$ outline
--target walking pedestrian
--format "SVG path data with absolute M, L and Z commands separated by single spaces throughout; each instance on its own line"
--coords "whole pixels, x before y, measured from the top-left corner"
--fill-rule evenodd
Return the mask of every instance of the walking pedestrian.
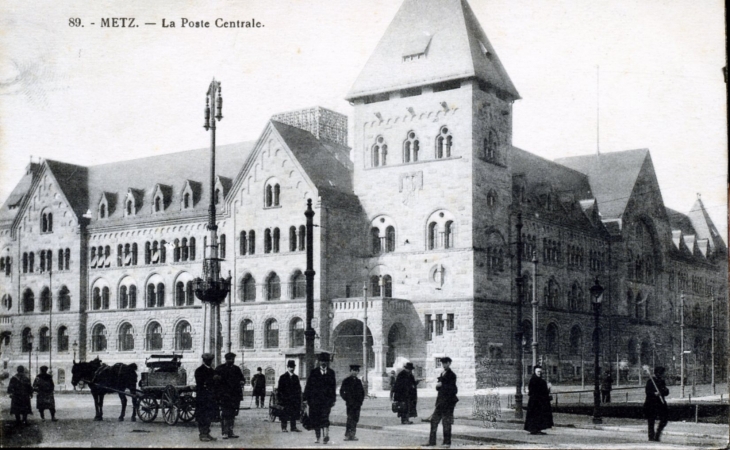
M 346 404 L 346 412 L 347 416 L 345 436 L 345 441 L 357 441 L 356 432 L 357 425 L 360 417 L 360 412 L 365 395 L 363 385 L 358 376 L 360 369 L 360 365 L 352 364 L 350 367 L 350 376 L 343 380 L 340 390 L 340 394 Z
M 613 381 L 610 370 L 607 370 L 601 382 L 601 403 L 610 403 L 611 399 L 611 394 Z
M 645 415 L 648 421 L 648 437 L 649 441 L 660 441 L 661 434 L 668 422 L 668 408 L 665 397 L 669 395 L 669 390 L 664 379 L 665 367 L 655 367 L 654 372 L 654 376 L 650 377 L 646 384 L 645 389 L 646 398 L 644 404 L 644 409 Z M 654 427 L 656 418 L 659 418 L 659 424 L 655 432 Z
M 32 414 L 31 400 L 33 393 L 33 389 L 28 375 L 26 375 L 24 366 L 21 365 L 17 367 L 17 372 L 10 380 L 7 391 L 11 398 L 11 402 L 10 413 L 14 415 L 16 420 L 15 424 L 20 426 L 22 417 L 22 425 L 28 425 L 27 418 L 28 414 Z
M 330 443 L 329 432 L 330 423 L 329 418 L 330 412 L 336 401 L 336 381 L 335 372 L 328 367 L 330 360 L 330 354 L 323 352 L 318 356 L 319 367 L 312 370 L 307 381 L 304 392 L 304 401 L 309 410 L 309 415 L 312 426 L 315 430 L 316 439 L 315 443 L 320 443 L 320 436 L 323 436 L 323 440 L 324 444 Z
M 212 421 L 219 416 L 219 411 L 215 396 L 216 372 L 211 366 L 215 356 L 211 353 L 205 353 L 201 356 L 203 364 L 197 368 L 194 374 L 196 383 L 196 407 L 195 416 L 198 423 L 199 435 L 199 439 L 205 442 L 214 441 L 217 439 L 210 435 L 210 426 Z
M 48 366 L 40 366 L 40 373 L 35 379 L 33 383 L 33 390 L 37 393 L 36 400 L 36 407 L 39 411 L 41 419 L 45 421 L 44 410 L 48 409 L 51 415 L 51 419 L 54 423 L 58 421 L 55 417 L 56 409 L 55 411 L 54 383 L 51 374 L 48 374 Z
M 262 372 L 262 368 L 258 366 L 257 373 L 251 378 L 251 383 L 253 390 L 252 394 L 255 398 L 257 408 L 265 408 L 266 384 L 266 379 Z
M 223 439 L 234 439 L 240 437 L 234 434 L 233 428 L 235 419 L 239 412 L 241 402 L 243 398 L 243 387 L 245 383 L 245 379 L 239 366 L 235 365 L 236 353 L 229 352 L 224 357 L 225 363 L 216 367 L 216 375 L 220 376 L 220 380 L 217 385 L 218 389 L 218 399 L 221 412 L 221 426 Z
M 431 423 L 429 441 L 427 446 L 435 446 L 437 438 L 437 431 L 439 423 L 443 420 L 443 446 L 447 448 L 451 446 L 451 431 L 454 420 L 454 411 L 456 404 L 459 400 L 457 396 L 458 390 L 456 383 L 457 377 L 450 367 L 452 361 L 450 357 L 446 356 L 440 360 L 444 370 L 437 380 L 436 389 L 438 392 L 434 412 L 431 417 Z
M 396 374 L 395 370 L 391 370 L 389 378 L 390 397 L 391 403 L 394 399 L 394 389 L 396 381 Z
M 299 377 L 294 373 L 296 365 L 294 360 L 287 361 L 287 372 L 281 375 L 278 381 L 277 392 L 277 402 L 283 407 L 280 418 L 282 432 L 287 432 L 287 422 L 290 422 L 290 428 L 292 432 L 302 432 L 296 425 L 296 422 L 300 416 L 302 400 L 302 391 Z
M 398 415 L 401 419 L 401 424 L 414 424 L 409 418 L 417 416 L 416 410 L 417 400 L 417 383 L 413 374 L 414 366 L 411 362 L 407 362 L 404 366 L 402 371 L 397 375 L 394 390 L 393 400 L 398 403 Z
M 550 402 L 550 394 L 551 384 L 542 379 L 543 370 L 540 365 L 536 365 L 528 386 L 528 393 L 529 397 L 525 422 L 524 429 L 532 434 L 546 434 L 542 430 L 550 428 L 554 426 Z

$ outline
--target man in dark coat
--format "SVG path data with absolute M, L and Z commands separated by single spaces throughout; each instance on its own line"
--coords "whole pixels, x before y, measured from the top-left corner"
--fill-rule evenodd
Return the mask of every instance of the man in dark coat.
M 456 383 L 457 377 L 450 367 L 452 360 L 448 356 L 441 358 L 441 363 L 444 370 L 437 380 L 436 389 L 438 392 L 434 412 L 431 417 L 431 424 L 429 440 L 427 446 L 436 446 L 438 424 L 443 418 L 443 446 L 448 448 L 451 444 L 451 429 L 454 419 L 454 411 L 456 403 L 459 401 L 457 396 L 458 390 Z
M 54 390 L 55 386 L 51 374 L 48 374 L 48 366 L 40 366 L 40 373 L 35 379 L 33 383 L 33 390 L 37 393 L 36 400 L 36 408 L 39 410 L 41 419 L 45 421 L 44 412 L 47 408 L 50 412 L 52 421 L 54 422 L 58 421 L 55 417 L 55 403 Z
M 252 377 L 251 383 L 253 390 L 252 394 L 255 398 L 257 408 L 265 408 L 266 383 L 266 379 L 262 372 L 262 368 L 258 366 L 257 370 L 257 374 Z
M 613 380 L 611 374 L 610 370 L 607 370 L 601 382 L 601 403 L 610 403 Z
M 243 387 L 245 383 L 245 379 L 241 370 L 235 363 L 236 354 L 230 352 L 224 355 L 225 363 L 217 367 L 215 373 L 221 378 L 217 385 L 218 391 L 218 400 L 221 411 L 221 421 L 222 435 L 223 439 L 228 439 L 239 438 L 233 431 L 234 422 L 235 418 L 238 414 L 243 395 Z
M 22 416 L 22 424 L 27 425 L 27 418 L 28 414 L 32 414 L 31 400 L 33 393 L 33 388 L 29 378 L 25 373 L 25 367 L 21 365 L 17 367 L 17 372 L 10 380 L 7 391 L 11 398 L 11 402 L 10 413 L 15 415 L 17 425 L 21 425 L 21 414 Z
M 328 353 L 324 352 L 318 356 L 319 367 L 312 370 L 308 377 L 304 392 L 303 398 L 309 410 L 309 415 L 311 423 L 315 430 L 316 438 L 316 443 L 320 443 L 320 436 L 323 435 L 323 442 L 326 444 L 330 442 L 329 435 L 329 429 L 330 423 L 329 418 L 330 412 L 336 401 L 336 380 L 335 373 L 332 369 L 328 368 L 330 358 Z
M 542 379 L 543 368 L 539 365 L 536 365 L 532 376 L 528 385 L 528 393 L 529 397 L 525 422 L 524 429 L 532 434 L 547 434 L 541 431 L 554 426 L 550 402 L 550 384 Z
M 209 352 L 202 355 L 203 364 L 197 368 L 194 374 L 196 383 L 196 410 L 195 415 L 198 423 L 199 435 L 200 440 L 205 442 L 214 441 L 217 439 L 210 435 L 210 427 L 212 420 L 218 417 L 219 411 L 215 395 L 216 372 L 211 366 L 215 356 Z
M 644 409 L 645 415 L 648 421 L 648 437 L 649 441 L 660 441 L 661 434 L 668 421 L 668 409 L 665 397 L 669 395 L 669 391 L 663 378 L 665 371 L 664 367 L 655 367 L 655 375 L 648 380 L 645 386 L 645 391 L 646 397 L 644 405 Z M 656 431 L 654 430 L 655 421 L 658 416 L 660 421 Z
M 393 400 L 399 403 L 398 415 L 401 419 L 401 424 L 413 424 L 409 417 L 416 417 L 415 409 L 417 398 L 417 383 L 413 375 L 414 366 L 411 362 L 407 362 L 404 366 L 402 371 L 398 373 L 393 391 L 394 391 Z
M 283 408 L 280 419 L 282 432 L 287 432 L 287 422 L 290 422 L 290 428 L 292 432 L 302 432 L 296 427 L 296 421 L 300 418 L 302 395 L 302 391 L 299 377 L 294 373 L 296 365 L 294 360 L 287 361 L 287 372 L 281 375 L 278 381 L 277 392 L 277 398 L 278 402 Z
M 347 423 L 346 421 L 345 441 L 357 441 L 356 432 L 357 424 L 359 421 L 361 407 L 364 400 L 365 393 L 362 382 L 358 377 L 360 369 L 360 365 L 350 365 L 350 376 L 343 380 L 340 390 L 340 395 L 346 403 Z

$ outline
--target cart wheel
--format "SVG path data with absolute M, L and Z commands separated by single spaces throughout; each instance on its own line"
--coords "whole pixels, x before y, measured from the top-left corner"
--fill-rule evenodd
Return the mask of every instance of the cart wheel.
M 168 425 L 175 425 L 178 421 L 180 412 L 179 409 L 179 403 L 180 399 L 174 386 L 168 385 L 162 395 L 161 404 L 163 418 Z
M 194 397 L 190 395 L 185 395 L 181 397 L 179 412 L 179 417 L 181 421 L 186 423 L 192 421 L 195 417 L 195 411 L 196 401 Z
M 159 406 L 156 398 L 150 393 L 145 393 L 139 402 L 138 411 L 137 413 L 141 421 L 148 423 L 154 421 L 158 413 Z

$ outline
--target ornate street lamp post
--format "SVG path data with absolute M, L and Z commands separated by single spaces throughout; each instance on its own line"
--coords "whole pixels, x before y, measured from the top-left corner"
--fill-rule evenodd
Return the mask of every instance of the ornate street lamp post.
M 538 306 L 536 291 L 536 277 L 538 260 L 536 252 L 533 252 L 533 256 L 532 261 L 533 265 L 532 282 L 532 299 L 531 303 L 532 307 L 532 347 L 532 369 L 534 373 L 534 368 L 537 364 L 537 352 L 538 348 L 537 333 L 537 304 Z
M 680 374 L 681 394 L 681 398 L 685 398 L 684 360 L 685 360 L 684 353 L 685 353 L 684 348 L 684 295 L 682 292 L 680 295 L 680 350 Z
M 315 272 L 313 268 L 313 218 L 315 214 L 312 208 L 312 199 L 307 199 L 307 210 L 305 211 L 306 223 L 306 268 L 305 272 L 306 290 L 306 319 L 305 342 L 305 365 L 306 369 L 305 374 L 307 378 L 314 368 L 315 360 L 314 354 L 315 350 L 315 331 L 312 326 L 314 311 L 314 304 L 313 293 Z
M 208 224 L 210 250 L 203 263 L 203 277 L 194 279 L 194 288 L 196 297 L 210 306 L 209 323 L 207 327 L 208 337 L 206 351 L 215 354 L 214 364 L 218 365 L 221 361 L 220 353 L 221 349 L 221 343 L 219 337 L 221 333 L 220 312 L 220 305 L 230 291 L 230 279 L 220 279 L 220 260 L 218 256 L 218 244 L 217 227 L 215 217 L 216 213 L 215 202 L 215 138 L 216 122 L 222 120 L 222 109 L 221 84 L 214 79 L 211 83 L 206 94 L 205 123 L 204 128 L 211 131 L 210 188 L 210 198 Z M 211 117 L 211 109 L 215 112 L 215 116 Z M 203 336 L 204 343 L 207 337 Z
M 599 365 L 600 345 L 600 314 L 601 310 L 602 296 L 604 289 L 596 276 L 594 285 L 590 289 L 591 295 L 593 300 L 594 318 L 594 332 L 593 336 L 594 354 L 594 401 L 593 424 L 602 424 L 602 419 L 600 409 L 600 398 L 599 381 L 600 369 Z

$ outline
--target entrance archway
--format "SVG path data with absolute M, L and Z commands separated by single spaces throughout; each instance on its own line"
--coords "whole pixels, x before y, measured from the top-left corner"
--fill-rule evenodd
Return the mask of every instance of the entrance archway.
M 363 364 L 363 348 L 362 344 L 363 330 L 363 322 L 354 319 L 350 319 L 343 322 L 336 327 L 333 338 L 334 346 L 335 358 L 331 365 L 337 376 L 339 381 L 349 375 L 349 364 Z M 375 368 L 375 356 L 373 350 L 373 338 L 370 330 L 368 327 L 367 334 L 368 364 L 369 368 Z M 365 368 L 361 366 L 361 374 L 364 372 Z
M 407 329 L 402 323 L 396 323 L 391 326 L 388 335 L 388 348 L 386 356 L 386 367 L 394 367 L 399 358 L 408 358 L 410 351 L 410 344 L 408 340 Z

